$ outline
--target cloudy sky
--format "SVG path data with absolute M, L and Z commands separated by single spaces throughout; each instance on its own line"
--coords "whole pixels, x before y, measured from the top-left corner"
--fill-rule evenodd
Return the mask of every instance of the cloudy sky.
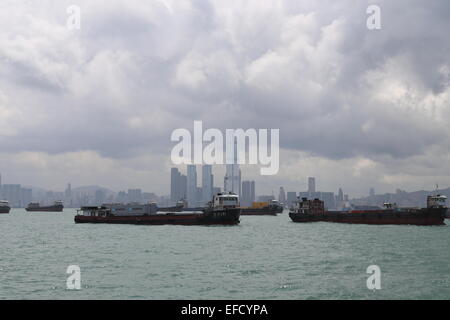
M 70 1 L 0 0 L 0 169 L 4 183 L 19 183 L 62 191 L 70 180 L 74 186 L 97 184 L 116 190 L 136 187 L 166 195 L 169 190 L 170 152 L 174 144 L 169 137 L 175 128 L 192 129 L 194 120 L 203 120 L 203 126 L 211 128 L 279 128 L 281 149 L 279 175 L 261 178 L 258 166 L 243 168 L 243 179 L 256 179 L 258 193 L 277 193 L 281 184 L 288 190 L 305 190 L 307 176 L 316 176 L 319 189 L 335 191 L 340 187 L 353 196 L 366 195 L 371 186 L 379 192 L 390 192 L 398 188 L 407 190 L 432 189 L 437 181 L 441 187 L 450 187 L 450 36 L 450 2 L 446 0 L 380 0 L 376 1 L 332 0 L 228 0 Z M 368 30 L 366 9 L 371 3 L 381 6 L 382 30 Z M 66 25 L 69 15 L 66 10 L 72 4 L 81 7 L 81 30 L 69 30 Z M 223 168 L 216 168 L 216 185 L 222 186 Z

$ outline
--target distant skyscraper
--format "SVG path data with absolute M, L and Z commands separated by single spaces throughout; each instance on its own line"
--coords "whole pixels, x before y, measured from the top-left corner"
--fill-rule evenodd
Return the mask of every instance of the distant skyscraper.
M 204 165 L 202 168 L 202 200 L 205 204 L 206 203 L 212 199 L 213 189 L 213 183 L 212 166 L 210 165 Z
M 187 168 L 187 201 L 189 206 L 194 208 L 197 204 L 197 177 L 196 166 L 194 165 L 188 165 Z
M 371 196 L 375 196 L 375 190 L 372 186 L 372 188 L 370 188 L 369 195 Z
M 186 176 L 181 174 L 179 170 L 176 168 L 172 168 L 171 171 L 171 188 L 170 199 L 172 203 L 176 203 L 178 201 L 187 197 L 187 192 L 186 187 L 187 181 Z
M 255 194 L 255 181 L 246 181 L 242 182 L 242 187 L 241 206 L 242 206 L 248 207 L 246 206 L 251 206 L 252 202 L 254 202 L 256 197 Z
M 340 202 L 343 202 L 344 200 L 344 196 L 343 192 L 341 188 L 339 188 L 337 200 Z
M 71 183 L 69 182 L 65 191 L 65 197 L 68 202 L 70 200 L 72 196 Z
M 176 202 L 180 200 L 181 199 L 180 196 L 181 191 L 180 188 L 180 183 L 181 175 L 178 169 L 176 168 L 172 168 L 171 171 L 171 188 L 170 197 L 172 202 Z
M 316 188 L 315 179 L 314 177 L 309 177 L 308 180 L 308 191 L 311 195 L 312 194 L 316 192 Z
M 280 187 L 279 195 L 278 199 L 280 203 L 286 204 L 286 195 L 285 191 L 283 187 Z
M 235 141 L 234 148 L 234 160 L 233 164 L 227 164 L 226 167 L 226 174 L 224 178 L 224 192 L 229 193 L 227 192 L 232 192 L 240 196 L 242 196 L 241 191 L 241 171 L 238 163 L 237 162 L 237 144 Z
M 287 203 L 290 208 L 296 200 L 297 202 L 297 193 L 295 192 L 287 192 Z

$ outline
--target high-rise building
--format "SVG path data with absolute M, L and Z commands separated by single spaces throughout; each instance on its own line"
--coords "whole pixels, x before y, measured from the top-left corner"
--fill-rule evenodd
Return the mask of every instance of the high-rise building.
M 341 202 L 345 201 L 344 200 L 344 196 L 343 192 L 341 188 L 339 188 L 337 200 Z
M 315 179 L 314 177 L 309 177 L 308 180 L 308 191 L 311 195 L 312 194 L 316 192 L 316 188 Z
M 212 166 L 210 165 L 204 165 L 202 168 L 202 202 L 204 203 L 208 203 L 206 202 L 211 201 L 213 193 L 213 183 Z
M 241 172 L 240 167 L 237 161 L 237 144 L 235 140 L 234 149 L 234 159 L 233 164 L 227 164 L 226 167 L 226 173 L 224 179 L 224 192 L 229 193 L 227 192 L 231 192 L 236 194 L 240 196 L 242 196 L 241 191 Z
M 194 165 L 188 165 L 187 168 L 187 198 L 188 206 L 193 207 L 197 206 L 197 175 L 196 166 Z
M 295 192 L 287 192 L 287 204 L 289 207 L 293 207 L 292 206 L 297 200 L 297 193 Z
M 182 199 L 186 199 L 187 195 L 187 178 L 186 176 L 181 174 L 179 170 L 176 168 L 172 168 L 171 171 L 171 186 L 170 199 L 173 204 Z
M 65 197 L 66 199 L 70 199 L 72 196 L 72 194 L 71 183 L 69 182 L 65 191 Z
M 140 203 L 142 202 L 142 190 L 140 189 L 129 189 L 128 192 L 128 198 L 129 202 Z
M 375 190 L 372 186 L 372 188 L 370 188 L 369 194 L 371 197 L 375 196 Z
M 224 178 L 224 191 L 228 193 L 229 192 L 231 192 L 241 196 L 241 171 L 239 167 L 239 164 L 228 164 L 230 165 L 226 165 L 226 174 Z
M 242 187 L 241 206 L 242 206 L 246 207 L 251 206 L 252 202 L 254 202 L 256 197 L 255 192 L 255 181 L 243 181 L 242 183 Z
M 285 191 L 283 187 L 280 187 L 279 195 L 278 200 L 280 203 L 285 204 L 286 204 L 286 195 Z

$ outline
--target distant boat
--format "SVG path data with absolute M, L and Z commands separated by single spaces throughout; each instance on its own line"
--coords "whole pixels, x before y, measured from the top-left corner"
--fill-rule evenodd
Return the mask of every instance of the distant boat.
M 62 212 L 64 207 L 61 201 L 55 201 L 53 205 L 46 206 L 42 206 L 38 203 L 30 203 L 25 209 L 26 211 L 31 212 Z
M 8 214 L 10 213 L 10 209 L 11 209 L 9 205 L 8 201 L 4 200 L 0 200 L 0 214 Z
M 241 215 L 271 215 L 275 216 L 278 214 L 282 213 L 284 208 L 283 207 L 277 200 L 273 200 L 269 202 L 253 202 L 251 207 L 242 207 L 241 210 Z

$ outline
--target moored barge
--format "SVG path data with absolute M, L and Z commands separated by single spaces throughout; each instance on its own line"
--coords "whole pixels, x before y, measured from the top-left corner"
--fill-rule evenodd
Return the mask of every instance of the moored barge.
M 78 212 L 74 219 L 76 223 L 96 223 L 119 224 L 158 225 L 237 225 L 240 221 L 240 216 L 239 199 L 237 195 L 231 194 L 216 194 L 213 198 L 208 207 L 199 212 L 159 212 L 155 203 L 145 204 L 106 204 L 100 207 L 82 207 Z
M 283 206 L 281 206 L 277 200 L 273 200 L 269 202 L 253 202 L 251 207 L 245 207 L 241 208 L 241 215 L 270 215 L 275 216 L 283 212 Z
M 52 205 L 44 206 L 42 206 L 38 203 L 31 203 L 24 209 L 28 212 L 62 212 L 64 208 L 63 202 L 59 201 L 55 201 Z
M 328 222 L 358 224 L 391 225 L 444 225 L 445 214 L 447 210 L 445 203 L 447 197 L 439 195 L 427 197 L 427 208 L 399 208 L 387 202 L 384 209 L 339 211 L 327 211 L 324 207 L 324 202 L 318 199 L 310 200 L 304 198 L 296 203 L 289 215 L 293 222 L 305 223 L 310 222 Z

